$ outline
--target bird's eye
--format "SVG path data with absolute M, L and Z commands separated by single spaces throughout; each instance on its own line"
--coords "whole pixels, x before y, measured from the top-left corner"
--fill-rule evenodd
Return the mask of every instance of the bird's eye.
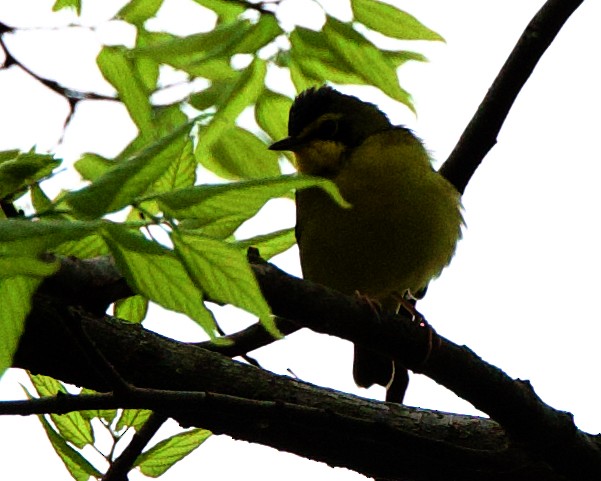
M 327 119 L 322 122 L 319 125 L 316 132 L 316 137 L 323 139 L 329 140 L 334 138 L 338 131 L 338 121 L 334 119 Z

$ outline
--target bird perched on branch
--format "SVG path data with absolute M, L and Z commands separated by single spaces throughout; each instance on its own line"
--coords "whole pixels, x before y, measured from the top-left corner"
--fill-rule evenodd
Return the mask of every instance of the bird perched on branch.
M 270 146 L 271 150 L 292 151 L 295 155 L 298 170 L 303 173 L 332 179 L 351 208 L 341 207 L 322 190 L 315 188 L 298 191 L 296 197 L 297 215 L 296 234 L 304 277 L 347 294 L 359 293 L 372 299 L 385 309 L 396 312 L 403 300 L 418 296 L 451 260 L 461 233 L 462 221 L 460 195 L 450 183 L 432 168 L 429 155 L 420 140 L 407 128 L 392 125 L 385 114 L 376 107 L 353 96 L 345 95 L 328 86 L 306 90 L 295 99 L 289 113 L 288 136 Z M 402 402 L 408 381 L 408 369 L 377 353 L 356 345 L 353 374 L 356 383 L 363 388 L 378 384 L 387 386 L 387 401 Z

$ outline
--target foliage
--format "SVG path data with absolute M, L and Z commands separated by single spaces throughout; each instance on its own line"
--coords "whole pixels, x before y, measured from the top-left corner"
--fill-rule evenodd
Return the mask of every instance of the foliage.
M 266 258 L 285 251 L 295 242 L 291 228 L 250 239 L 236 239 L 236 230 L 274 197 L 290 197 L 292 190 L 320 186 L 344 205 L 334 185 L 323 179 L 281 174 L 285 161 L 266 148 L 269 142 L 285 137 L 287 113 L 293 99 L 268 87 L 268 73 L 277 69 L 287 69 L 296 91 L 325 83 L 372 85 L 413 110 L 410 96 L 398 83 L 397 68 L 409 60 L 424 61 L 420 54 L 408 51 L 379 49 L 363 32 L 371 30 L 396 39 L 443 40 L 409 14 L 376 0 L 351 0 L 353 22 L 342 22 L 324 12 L 325 23 L 319 31 L 298 26 L 287 32 L 278 22 L 275 4 L 253 4 L 241 1 L 195 0 L 216 15 L 214 29 L 185 36 L 148 30 L 145 23 L 161 9 L 162 0 L 130 0 L 115 17 L 132 25 L 137 31 L 135 46 L 104 46 L 97 58 L 97 65 L 138 128 L 138 136 L 115 158 L 105 158 L 93 153 L 84 154 L 74 165 L 88 185 L 76 191 L 65 192 L 50 200 L 42 186 L 62 162 L 51 155 L 13 151 L 0 152 L 0 199 L 9 204 L 29 194 L 33 210 L 0 222 L 0 286 L 3 302 L 0 347 L 0 373 L 10 366 L 36 288 L 44 278 L 54 273 L 58 265 L 47 253 L 87 258 L 110 253 L 138 296 L 121 301 L 114 306 L 115 314 L 134 322 L 143 322 L 150 302 L 184 314 L 197 322 L 214 339 L 220 334 L 207 302 L 233 304 L 257 316 L 274 335 L 278 335 L 269 311 L 246 260 L 245 249 L 257 245 Z M 94 443 L 94 429 L 108 429 L 116 443 L 129 428 L 137 429 L 144 413 L 127 411 L 88 412 L 40 418 L 49 438 L 75 480 L 100 476 L 79 450 Z M 168 439 L 143 454 L 136 463 L 145 475 L 157 476 L 203 442 L 210 433 L 194 429 Z M 161 90 L 161 72 L 166 65 L 185 74 L 189 82 L 203 87 L 169 105 L 155 105 L 153 95 Z M 65 386 L 48 378 L 31 376 L 38 395 L 68 394 Z M 222 184 L 212 185 L 199 182 L 199 165 L 224 179 Z M 69 8 L 81 13 L 81 1 L 56 0 L 54 10 Z M 254 124 L 245 125 L 241 117 L 248 111 L 254 112 Z

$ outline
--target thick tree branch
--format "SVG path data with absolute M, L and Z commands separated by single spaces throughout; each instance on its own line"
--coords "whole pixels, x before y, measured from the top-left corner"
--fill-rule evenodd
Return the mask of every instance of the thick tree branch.
M 16 365 L 100 390 L 107 390 L 106 381 L 89 366 L 87 358 L 62 335 L 60 326 L 65 322 L 81 322 L 85 330 L 105 356 L 129 383 L 149 390 L 134 389 L 133 394 L 101 397 L 98 405 L 93 398 L 57 398 L 56 412 L 87 407 L 144 407 L 158 410 L 176 419 L 182 424 L 200 426 L 244 440 L 261 443 L 334 465 L 347 467 L 368 475 L 395 479 L 440 480 L 449 478 L 515 480 L 557 480 L 562 479 L 509 441 L 496 423 L 486 419 L 454 415 L 376 402 L 321 388 L 233 361 L 218 354 L 163 338 L 140 327 L 111 319 L 91 317 L 77 309 L 56 305 L 47 299 L 40 299 L 33 311 L 16 360 Z M 27 403 L 32 413 L 49 409 Z
M 429 331 L 407 319 L 391 316 L 380 317 L 361 299 L 344 296 L 330 289 L 289 276 L 270 264 L 253 266 L 260 285 L 274 312 L 294 321 L 297 325 L 344 338 L 389 355 L 422 372 L 460 395 L 501 423 L 512 440 L 523 444 L 528 451 L 543 459 L 562 473 L 579 480 L 594 479 L 601 474 L 601 452 L 591 438 L 576 429 L 570 415 L 552 409 L 541 401 L 526 382 L 515 381 L 483 361 L 467 348 L 458 346 L 434 334 L 434 348 L 427 363 L 421 364 L 429 338 Z M 323 392 L 312 391 L 307 396 L 306 385 L 237 363 L 194 346 L 174 342 L 151 333 L 138 326 L 125 324 L 96 316 L 90 317 L 83 309 L 66 306 L 64 297 L 57 303 L 42 295 L 36 302 L 15 360 L 15 365 L 102 391 L 114 389 L 92 364 L 84 346 L 70 343 L 62 330 L 65 324 L 81 323 L 86 334 L 126 381 L 138 387 L 173 390 L 198 391 L 237 396 L 241 398 L 304 406 L 323 406 Z M 394 476 L 380 471 L 365 458 L 358 467 L 352 459 L 327 451 L 320 455 L 300 442 L 307 433 L 297 433 L 293 447 L 284 435 L 293 419 L 283 424 L 270 424 L 269 428 L 281 433 L 266 444 L 338 465 L 343 465 L 367 474 L 402 479 L 396 465 Z M 237 433 L 243 428 L 218 417 L 210 420 L 206 414 L 201 421 L 194 421 L 180 415 L 173 415 L 182 422 L 199 425 L 257 442 L 265 442 L 265 432 Z M 363 412 L 358 403 L 350 416 L 368 422 L 396 423 L 398 413 L 387 406 L 385 416 L 380 412 Z M 372 439 L 370 446 L 392 455 L 391 450 L 406 450 L 405 444 L 396 444 L 385 449 Z M 334 413 L 345 412 L 340 405 L 330 407 Z M 112 265 L 102 260 L 104 267 Z M 398 408 L 407 413 L 409 408 Z M 325 397 L 337 395 L 330 392 Z
M 464 131 L 452 153 L 441 167 L 440 172 L 456 187 L 459 192 L 463 193 L 470 179 L 488 152 L 496 142 L 496 138 L 508 113 L 521 89 L 529 77 L 542 56 L 569 17 L 581 4 L 584 0 L 548 0 L 531 21 L 500 71 L 472 119 Z

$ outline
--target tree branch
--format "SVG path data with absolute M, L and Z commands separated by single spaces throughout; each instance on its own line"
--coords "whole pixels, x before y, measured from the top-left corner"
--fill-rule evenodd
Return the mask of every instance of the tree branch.
M 522 443 L 528 451 L 543 459 L 560 472 L 580 480 L 597 479 L 601 474 L 601 453 L 591 437 L 577 430 L 569 414 L 553 410 L 538 398 L 527 382 L 515 381 L 498 369 L 484 362 L 471 351 L 434 334 L 431 340 L 428 330 L 400 316 L 378 316 L 362 299 L 345 296 L 330 289 L 291 277 L 268 263 L 253 266 L 260 286 L 274 313 L 290 319 L 299 326 L 344 338 L 397 359 L 411 368 L 417 369 L 453 391 L 499 421 L 514 442 Z M 166 339 L 145 330 L 140 326 L 121 323 L 108 317 L 91 316 L 81 309 L 65 305 L 63 297 L 57 302 L 41 294 L 36 301 L 15 359 L 15 366 L 50 375 L 66 381 L 104 391 L 113 389 L 90 363 L 90 358 L 61 331 L 61 326 L 71 323 L 82 323 L 84 331 L 125 381 L 135 386 L 154 389 L 210 392 L 255 400 L 288 403 L 304 407 L 323 406 L 324 391 L 306 391 L 308 385 L 270 374 L 258 369 L 231 361 L 215 353 Z M 372 476 L 401 478 L 398 464 L 393 477 L 364 458 L 360 467 L 346 456 L 325 450 L 321 455 L 300 441 L 307 433 L 298 426 L 293 447 L 282 433 L 290 433 L 292 419 L 282 424 L 269 425 L 274 437 L 267 444 L 331 463 L 346 466 Z M 181 414 L 173 415 L 181 422 L 199 425 L 251 441 L 265 443 L 265 431 L 241 434 L 230 416 L 226 420 L 219 417 L 194 421 Z M 348 414 L 368 422 L 399 423 L 399 411 L 386 407 L 387 414 L 362 411 L 359 399 L 339 394 L 360 411 Z M 404 445 L 395 444 L 385 449 L 372 439 L 371 447 L 388 452 L 409 449 Z M 429 341 L 435 346 L 427 362 L 421 365 Z M 341 405 L 331 406 L 332 413 L 344 412 Z M 398 407 L 403 413 L 416 412 L 403 407 Z M 305 441 L 314 443 L 315 438 L 308 436 Z M 326 397 L 339 395 L 329 391 Z M 353 437 L 352 430 L 345 435 Z M 153 366 L 142 370 L 140 366 Z
M 496 138 L 517 96 L 542 56 L 569 17 L 581 4 L 584 0 L 548 0 L 528 25 L 490 88 L 474 116 L 462 134 L 455 148 L 440 169 L 440 173 L 452 183 L 460 193 L 464 192 L 469 181 L 483 159 L 496 142 Z
M 102 478 L 102 481 L 128 481 L 127 475 L 133 468 L 138 457 L 163 424 L 167 421 L 168 417 L 158 412 L 153 412 L 148 419 L 140 429 L 136 431 L 131 441 L 120 455 L 111 463 L 109 468 Z
M 542 463 L 534 460 L 510 442 L 496 423 L 487 419 L 447 414 L 372 401 L 313 386 L 284 376 L 277 376 L 204 350 L 178 343 L 114 320 L 84 319 L 90 332 L 115 356 L 126 354 L 126 359 L 117 360 L 121 369 L 128 369 L 129 382 L 150 383 L 163 388 L 135 389 L 125 397 L 108 394 L 84 396 L 60 396 L 55 398 L 0 403 L 0 413 L 25 414 L 48 412 L 63 413 L 80 409 L 145 408 L 160 410 L 187 426 L 199 426 L 240 439 L 263 444 L 338 466 L 343 466 L 371 476 L 384 476 L 391 479 L 440 480 L 456 477 L 467 480 L 533 480 L 558 481 L 562 479 Z M 56 375 L 59 366 L 54 359 L 46 363 L 46 374 Z M 76 377 L 86 376 L 84 365 Z M 140 361 L 153 369 L 140 369 Z M 190 386 L 187 390 L 179 390 L 181 385 Z M 102 378 L 90 382 L 101 384 Z

